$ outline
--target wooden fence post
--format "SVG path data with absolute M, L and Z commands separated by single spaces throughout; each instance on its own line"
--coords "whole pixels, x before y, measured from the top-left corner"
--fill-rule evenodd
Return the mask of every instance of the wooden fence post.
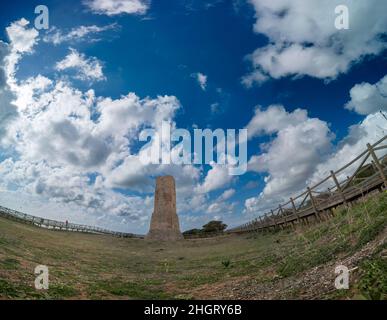
M 335 183 L 339 193 L 341 196 L 345 205 L 348 206 L 348 204 L 346 198 L 338 181 L 335 175 L 334 171 L 331 171 L 331 176 L 333 179 Z
M 263 233 L 264 230 L 262 221 L 262 217 L 260 215 L 259 217 L 260 223 L 262 231 Z
M 318 218 L 319 221 L 321 221 L 321 219 L 319 215 L 319 210 L 318 212 L 317 206 L 315 202 L 315 200 L 312 194 L 312 192 L 310 188 L 311 187 L 307 187 L 308 193 L 311 200 L 312 205 L 317 218 Z
M 255 218 L 254 220 L 254 224 L 255 232 L 257 232 L 258 234 L 259 230 L 259 225 L 258 218 Z
M 287 222 L 286 215 L 285 215 L 281 204 L 280 203 L 279 208 L 280 213 L 284 218 L 284 227 L 287 227 Z
M 267 230 L 270 231 L 270 225 L 269 227 L 267 213 L 265 213 L 264 216 L 265 225 Z
M 271 216 L 274 222 L 274 229 L 277 230 L 277 224 L 275 216 L 273 211 L 271 208 Z
M 298 214 L 294 201 L 294 200 L 291 196 L 290 200 L 292 204 L 293 212 L 296 216 L 297 218 L 297 222 L 300 223 L 299 215 Z
M 387 179 L 382 166 L 379 161 L 374 151 L 372 146 L 368 142 L 367 147 L 380 174 L 382 178 L 384 183 L 384 187 L 387 188 Z
M 376 166 L 374 161 L 372 159 L 371 164 L 373 169 L 375 173 L 378 171 L 378 170 Z
M 258 217 L 255 219 L 256 223 L 256 232 L 258 233 L 260 231 L 261 223 L 260 218 Z

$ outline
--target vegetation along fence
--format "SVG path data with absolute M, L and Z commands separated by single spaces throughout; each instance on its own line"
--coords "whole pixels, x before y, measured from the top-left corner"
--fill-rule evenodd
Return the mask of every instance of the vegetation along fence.
M 330 174 L 318 183 L 307 188 L 304 192 L 297 196 L 289 199 L 289 201 L 247 223 L 227 231 L 229 233 L 239 233 L 254 232 L 266 230 L 275 230 L 298 224 L 308 224 L 310 219 L 321 221 L 325 217 L 333 214 L 333 209 L 341 205 L 350 206 L 352 202 L 375 190 L 382 190 L 387 188 L 387 163 L 386 150 L 387 146 L 385 143 L 387 136 L 384 137 L 372 145 L 367 143 L 367 149 L 351 161 L 341 168 L 336 171 L 331 171 Z M 349 177 L 348 172 L 353 172 Z

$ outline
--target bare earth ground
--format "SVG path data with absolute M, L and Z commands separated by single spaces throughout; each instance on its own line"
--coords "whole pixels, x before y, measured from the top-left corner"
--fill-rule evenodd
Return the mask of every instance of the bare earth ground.
M 382 193 L 360 202 L 351 209 L 343 208 L 335 212 L 335 217 L 321 223 L 274 233 L 233 236 L 181 241 L 174 243 L 151 242 L 138 239 L 127 239 L 67 232 L 51 231 L 0 218 L 0 298 L 5 299 L 202 299 L 346 299 L 387 299 L 387 287 L 386 237 L 387 231 L 387 193 Z M 40 264 L 48 265 L 50 274 L 50 288 L 46 291 L 34 290 L 34 268 Z M 346 265 L 351 270 L 349 290 L 334 290 L 335 266 L 339 264 Z

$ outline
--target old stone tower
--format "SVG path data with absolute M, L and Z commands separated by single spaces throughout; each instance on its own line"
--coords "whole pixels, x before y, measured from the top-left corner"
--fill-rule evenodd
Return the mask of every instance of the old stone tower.
M 149 233 L 145 239 L 168 241 L 173 241 L 183 239 L 183 237 L 180 231 L 178 217 L 176 211 L 176 200 L 175 181 L 172 176 L 163 176 L 156 179 L 156 188 L 154 198 L 154 211 L 152 215 Z

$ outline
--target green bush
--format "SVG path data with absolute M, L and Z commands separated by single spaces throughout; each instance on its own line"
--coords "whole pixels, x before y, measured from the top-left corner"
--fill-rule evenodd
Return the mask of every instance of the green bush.
M 231 260 L 224 260 L 223 259 L 222 264 L 225 268 L 228 268 L 229 267 L 231 262 L 229 261 Z

